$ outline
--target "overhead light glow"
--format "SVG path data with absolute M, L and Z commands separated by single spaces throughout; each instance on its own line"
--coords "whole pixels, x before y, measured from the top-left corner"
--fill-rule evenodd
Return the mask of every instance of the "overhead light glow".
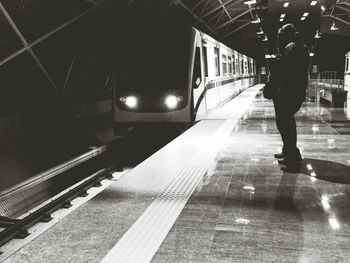
M 287 8 L 289 6 L 289 2 L 285 2 L 283 5 L 283 7 Z
M 256 0 L 250 0 L 248 1 L 244 1 L 244 4 L 251 5 L 252 4 L 256 4 Z
M 320 35 L 318 30 L 317 30 L 314 38 L 318 39 L 321 38 L 321 35 Z
M 307 18 L 303 16 L 302 18 L 301 16 L 301 20 L 305 20 Z
M 251 22 L 251 23 L 256 24 L 261 22 L 261 21 L 259 17 L 256 18 L 256 19 Z
M 263 35 L 264 33 L 264 32 L 261 28 L 260 31 L 255 34 L 259 35 Z
M 279 17 L 284 18 L 286 14 L 281 14 L 281 16 Z
M 278 21 L 283 22 L 285 20 L 282 18 Z
M 310 53 L 310 57 L 313 57 L 314 55 L 314 53 Z
M 340 29 L 336 26 L 335 21 L 334 20 L 333 23 L 330 29 L 330 30 L 335 31 Z
M 315 0 L 311 1 L 310 5 L 313 6 L 314 6 L 318 3 L 316 2 L 318 1 Z
M 310 14 L 307 12 L 306 12 L 302 15 L 305 17 L 306 17 Z
M 267 39 L 266 34 L 264 38 L 265 39 L 261 40 L 265 42 L 268 41 L 268 37 Z
M 325 6 L 322 5 L 321 8 L 322 13 L 325 12 L 326 9 Z

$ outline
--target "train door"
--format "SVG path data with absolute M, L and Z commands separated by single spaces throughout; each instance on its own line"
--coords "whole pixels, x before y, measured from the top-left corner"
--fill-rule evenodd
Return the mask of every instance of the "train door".
M 208 73 L 207 72 L 204 67 L 208 65 L 204 62 L 202 63 L 203 59 L 203 55 L 201 55 L 201 48 L 198 43 L 196 47 L 194 59 L 193 69 L 192 84 L 192 101 L 191 110 L 192 108 L 191 117 L 191 122 L 201 119 L 204 115 L 206 111 L 204 96 L 205 96 L 205 88 L 204 90 L 205 84 L 204 77 Z

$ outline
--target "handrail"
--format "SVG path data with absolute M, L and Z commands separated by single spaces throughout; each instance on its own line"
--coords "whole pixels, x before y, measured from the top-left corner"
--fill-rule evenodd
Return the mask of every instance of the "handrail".
M 27 188 L 32 187 L 50 179 L 76 166 L 105 152 L 107 148 L 106 146 L 101 146 L 95 148 L 92 150 L 68 161 L 56 166 L 28 179 L 0 192 L 0 200 L 5 199 L 13 195 L 17 194 Z

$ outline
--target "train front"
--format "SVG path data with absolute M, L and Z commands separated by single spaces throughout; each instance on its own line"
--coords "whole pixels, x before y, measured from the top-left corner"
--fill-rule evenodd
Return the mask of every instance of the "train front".
M 120 42 L 120 46 L 116 62 L 117 66 L 115 92 L 115 122 L 122 124 L 171 122 L 169 123 L 190 122 L 190 110 L 189 73 L 192 28 L 173 23 L 171 18 L 163 17 L 160 22 L 159 17 L 153 17 L 153 19 L 148 18 L 144 20 L 136 19 L 130 19 L 130 23 L 123 28 L 123 32 Z

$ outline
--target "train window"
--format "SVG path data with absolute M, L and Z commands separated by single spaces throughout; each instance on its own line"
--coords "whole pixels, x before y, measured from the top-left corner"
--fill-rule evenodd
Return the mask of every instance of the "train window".
M 207 51 L 207 47 L 205 46 L 203 46 L 203 55 L 204 71 L 205 77 L 208 77 L 208 62 Z
M 233 55 L 232 58 L 232 66 L 233 72 L 231 73 L 235 74 L 236 71 L 235 66 L 235 55 Z
M 216 47 L 214 47 L 215 62 L 216 76 L 219 76 L 220 74 L 220 64 L 219 49 Z
M 349 70 L 349 58 L 347 58 L 346 61 L 346 72 L 350 71 Z
M 244 63 L 242 59 L 241 62 L 241 69 L 240 73 L 243 74 L 244 74 Z
M 231 75 L 232 75 L 232 60 L 231 56 L 228 56 L 228 74 Z
M 223 75 L 226 75 L 227 73 L 227 60 L 226 62 L 227 58 L 226 55 L 222 55 L 222 67 Z

